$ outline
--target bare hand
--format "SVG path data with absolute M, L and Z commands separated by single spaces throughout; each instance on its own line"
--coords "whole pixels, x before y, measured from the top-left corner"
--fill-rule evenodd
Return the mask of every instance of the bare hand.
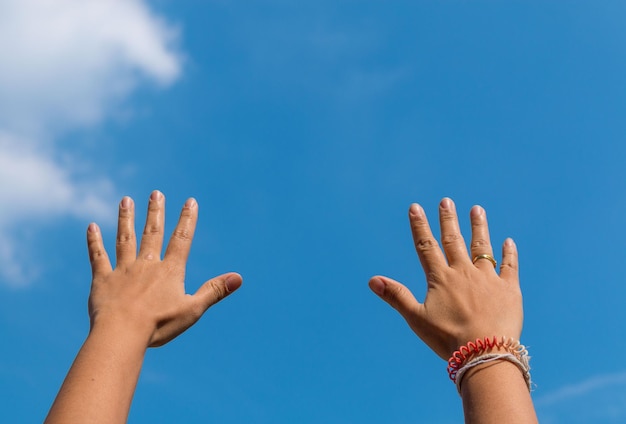
M 414 242 L 420 261 L 425 273 L 428 288 L 424 303 L 418 302 L 408 288 L 398 282 L 384 276 L 375 276 L 369 281 L 370 288 L 399 312 L 413 330 L 433 351 L 446 360 L 462 345 L 479 338 L 501 336 L 519 339 L 521 333 L 523 320 L 522 295 L 519 287 L 517 250 L 513 240 L 507 238 L 502 249 L 502 260 L 499 276 L 490 260 L 479 259 L 472 263 L 472 259 L 484 254 L 493 256 L 485 211 L 479 206 L 473 207 L 470 214 L 472 231 L 470 257 L 460 231 L 454 203 L 448 198 L 441 200 L 439 211 L 443 252 L 434 238 L 422 207 L 416 204 L 411 205 L 409 215 Z
M 198 208 L 195 199 L 187 200 L 166 250 L 165 256 L 161 259 L 164 231 L 165 197 L 156 190 L 150 197 L 146 222 L 138 254 L 134 223 L 134 202 L 126 196 L 120 204 L 116 250 L 117 262 L 114 270 L 104 248 L 101 233 L 95 223 L 89 226 L 87 238 L 93 277 L 89 305 L 91 328 L 113 322 L 117 324 L 123 322 L 126 327 L 145 339 L 147 347 L 162 346 L 183 332 L 197 321 L 209 307 L 239 288 L 243 280 L 237 273 L 225 274 L 206 281 L 193 295 L 186 294 L 184 284 L 185 268 L 198 216 Z

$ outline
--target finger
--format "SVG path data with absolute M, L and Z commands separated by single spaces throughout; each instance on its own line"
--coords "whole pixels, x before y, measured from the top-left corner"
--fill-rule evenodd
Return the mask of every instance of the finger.
M 500 276 L 505 280 L 519 284 L 519 264 L 517 246 L 511 238 L 507 238 L 504 243 L 502 249 L 502 262 L 500 268 Z
M 409 322 L 413 322 L 421 319 L 423 312 L 423 305 L 419 303 L 408 288 L 402 284 L 390 278 L 382 276 L 375 276 L 370 279 L 369 284 L 370 289 L 395 309 Z
M 464 240 L 461 234 L 454 202 L 450 198 L 445 198 L 440 202 L 439 211 L 439 215 L 440 221 L 442 246 L 450 266 L 460 264 L 468 261 L 469 259 Z
M 437 242 L 432 233 L 424 210 L 417 204 L 412 204 L 409 210 L 409 216 L 414 244 L 422 266 L 427 277 L 435 270 L 440 270 L 447 266 L 445 258 Z
M 111 272 L 112 270 L 111 264 L 106 251 L 104 247 L 101 232 L 97 224 L 92 223 L 88 226 L 87 235 L 87 244 L 92 272 L 92 276 L 95 280 L 96 277 L 105 275 Z
M 209 280 L 202 285 L 192 297 L 198 312 L 198 317 L 202 315 L 208 308 L 221 300 L 239 288 L 242 284 L 242 277 L 236 273 L 227 273 Z
M 185 264 L 188 257 L 197 221 L 198 212 L 197 203 L 194 198 L 189 198 L 186 202 L 183 208 L 177 225 L 169 242 L 165 255 L 165 259 L 176 261 Z
M 165 215 L 164 211 L 165 199 L 162 193 L 156 190 L 151 193 L 149 202 L 146 222 L 141 241 L 139 253 L 139 257 L 145 259 L 159 259 L 160 257 L 163 242 L 164 230 L 164 223 Z
M 136 237 L 134 225 L 135 219 L 135 210 L 133 201 L 130 197 L 125 196 L 120 203 L 118 217 L 118 226 L 116 242 L 116 267 L 122 267 L 129 266 L 136 258 Z
M 483 269 L 494 269 L 493 263 L 484 258 L 475 259 L 481 255 L 488 255 L 493 258 L 493 250 L 491 245 L 487 219 L 485 210 L 479 206 L 474 206 L 470 212 L 470 218 L 472 230 L 472 239 L 470 245 L 471 258 L 476 267 Z

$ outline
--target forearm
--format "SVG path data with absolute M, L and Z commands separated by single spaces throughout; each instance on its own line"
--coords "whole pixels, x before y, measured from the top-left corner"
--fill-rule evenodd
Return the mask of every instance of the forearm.
M 90 333 L 78 354 L 60 390 L 45 422 L 46 424 L 59 423 L 126 423 L 134 391 L 137 383 L 148 342 L 147 337 L 141 336 L 143 333 L 131 330 L 121 322 L 118 324 L 96 325 Z
M 497 361 L 478 366 L 468 372 L 463 378 L 461 388 L 461 393 L 465 415 L 465 423 L 470 424 L 485 424 L 500 423 L 519 424 L 538 423 L 529 391 L 523 376 L 517 366 L 507 361 Z

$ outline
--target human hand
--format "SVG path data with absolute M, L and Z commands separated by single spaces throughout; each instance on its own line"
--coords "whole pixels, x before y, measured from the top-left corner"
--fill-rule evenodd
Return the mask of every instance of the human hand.
M 175 338 L 196 322 L 209 307 L 239 288 L 242 283 L 242 277 L 235 273 L 224 274 L 207 281 L 192 295 L 186 294 L 184 284 L 185 268 L 198 216 L 198 208 L 195 199 L 188 199 L 183 208 L 177 225 L 168 244 L 164 256 L 161 260 L 164 232 L 165 197 L 158 191 L 154 191 L 150 197 L 146 222 L 138 253 L 134 224 L 135 211 L 133 201 L 128 196 L 122 199 L 119 210 L 116 250 L 116 266 L 114 270 L 104 247 L 101 233 L 97 225 L 92 223 L 88 228 L 87 239 L 93 277 L 89 302 L 89 312 L 92 330 L 99 326 L 122 324 L 124 328 L 145 339 L 146 347 L 160 346 Z
M 511 337 L 518 340 L 521 334 L 523 319 L 522 297 L 518 277 L 518 254 L 513 240 L 507 238 L 502 248 L 502 260 L 499 276 L 488 259 L 479 259 L 472 263 L 472 259 L 484 254 L 493 256 L 485 210 L 475 205 L 470 212 L 472 235 L 469 257 L 459 226 L 454 203 L 445 197 L 440 204 L 439 210 L 443 253 L 433 235 L 423 209 L 417 204 L 410 205 L 409 216 L 415 247 L 426 276 L 427 293 L 423 303 L 418 302 L 409 289 L 400 283 L 384 276 L 373 276 L 369 283 L 371 289 L 400 313 L 412 329 L 433 351 L 446 360 L 461 346 L 478 338 L 498 336 Z

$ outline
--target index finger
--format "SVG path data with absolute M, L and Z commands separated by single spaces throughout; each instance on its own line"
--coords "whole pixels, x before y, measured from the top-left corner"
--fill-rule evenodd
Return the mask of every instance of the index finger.
M 447 263 L 437 241 L 434 237 L 431 230 L 424 211 L 422 207 L 415 203 L 410 206 L 409 212 L 409 216 L 412 233 L 415 246 L 417 252 L 422 266 L 427 277 L 436 269 L 440 268 L 447 267 Z
M 183 265 L 187 261 L 191 246 L 197 222 L 198 210 L 196 199 L 190 198 L 186 202 L 181 212 L 179 220 L 168 244 L 164 258 L 164 260 L 168 260 L 180 261 Z

